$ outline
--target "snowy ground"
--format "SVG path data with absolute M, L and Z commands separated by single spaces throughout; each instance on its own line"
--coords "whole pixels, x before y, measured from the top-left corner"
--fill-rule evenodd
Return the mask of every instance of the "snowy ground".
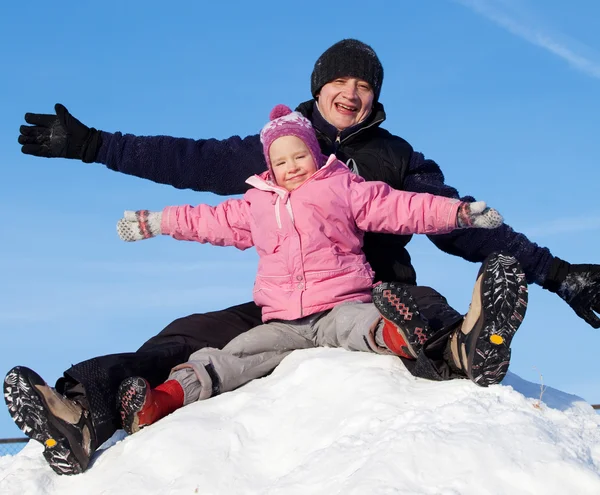
M 539 406 L 539 386 L 509 374 L 504 383 L 484 390 L 465 380 L 442 383 L 414 379 L 395 358 L 321 348 L 293 352 L 271 376 L 255 381 L 232 393 L 189 406 L 129 438 L 118 432 L 94 459 L 92 467 L 81 476 L 57 477 L 42 459 L 40 445 L 31 441 L 17 456 L 0 458 L 0 491 L 3 495 L 156 494 L 449 494 L 600 494 L 600 418 L 584 400 L 548 387 Z

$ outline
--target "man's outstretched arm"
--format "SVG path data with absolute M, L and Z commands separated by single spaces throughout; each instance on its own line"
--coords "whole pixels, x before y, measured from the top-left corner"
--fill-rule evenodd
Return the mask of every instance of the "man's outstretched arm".
M 595 328 L 600 328 L 600 319 L 595 313 L 600 312 L 600 265 L 592 264 L 571 264 L 552 255 L 548 248 L 542 247 L 531 241 L 523 234 L 515 231 L 508 225 L 504 224 L 493 230 L 474 229 L 460 230 L 445 234 L 427 236 L 437 247 L 445 252 L 461 257 L 469 261 L 480 262 L 493 252 L 506 252 L 516 257 L 522 266 L 529 282 L 536 283 L 546 289 L 557 294 L 583 319 Z M 404 182 L 404 189 L 416 192 L 426 192 L 460 199 L 464 201 L 475 201 L 471 196 L 460 197 L 456 189 L 445 184 L 443 173 L 434 161 L 425 159 L 421 153 L 414 152 L 411 159 L 409 170 Z
M 430 240 L 440 249 L 450 254 L 458 256 L 473 262 L 482 262 L 486 257 L 494 252 L 502 251 L 507 252 L 516 257 L 522 266 L 530 283 L 534 282 L 542 285 L 547 275 L 553 257 L 549 250 L 532 242 L 524 235 L 516 232 L 509 226 L 505 224 L 496 229 L 488 230 L 479 230 L 473 229 L 456 231 L 446 234 L 429 236 Z M 460 197 L 458 190 L 444 183 L 444 177 L 438 165 L 432 160 L 425 159 L 421 153 L 413 152 L 408 173 L 405 178 L 404 189 L 417 192 L 425 192 L 459 199 L 469 202 L 475 201 L 474 197 L 468 196 Z
M 237 136 L 222 140 L 210 139 L 197 140 L 164 136 L 135 136 L 130 134 L 110 133 L 88 127 L 72 116 L 63 105 L 55 105 L 56 115 L 27 113 L 24 118 L 29 125 L 21 125 L 19 140 L 23 153 L 44 157 L 58 157 L 82 160 L 87 163 L 95 162 L 102 163 L 112 170 L 180 188 L 211 192 L 222 195 L 243 194 L 248 188 L 244 181 L 251 175 L 263 172 L 266 168 L 258 135 L 241 138 Z

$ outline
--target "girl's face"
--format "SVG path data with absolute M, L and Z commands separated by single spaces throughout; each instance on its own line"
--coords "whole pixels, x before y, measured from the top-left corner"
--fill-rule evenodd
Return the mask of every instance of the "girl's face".
M 269 149 L 269 156 L 274 176 L 275 182 L 280 186 L 289 191 L 293 191 L 317 171 L 317 168 L 312 155 L 309 149 L 303 140 L 295 136 L 283 136 L 274 140 Z

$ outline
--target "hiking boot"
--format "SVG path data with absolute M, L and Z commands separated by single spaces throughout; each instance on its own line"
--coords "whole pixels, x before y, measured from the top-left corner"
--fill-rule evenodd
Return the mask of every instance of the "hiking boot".
M 505 254 L 494 253 L 486 259 L 479 270 L 470 306 L 461 326 L 450 337 L 450 347 L 452 364 L 477 384 L 484 387 L 501 382 L 508 371 L 511 354 L 511 342 L 526 313 L 528 297 L 528 292 L 525 274 L 515 257 Z
M 397 355 L 410 359 L 416 359 L 426 342 L 434 333 L 430 328 L 426 318 L 420 313 L 413 297 L 407 289 L 407 285 L 394 282 L 384 282 L 374 287 L 372 294 L 374 304 L 384 319 L 382 334 L 386 347 Z
M 17 425 L 28 437 L 41 443 L 44 447 L 43 455 L 52 469 L 59 475 L 69 475 L 81 473 L 87 469 L 91 456 L 97 447 L 94 428 L 88 411 L 79 404 L 64 397 L 46 383 L 39 375 L 29 368 L 17 366 L 8 372 L 4 381 L 4 397 L 10 414 Z
M 181 385 L 175 380 L 168 380 L 154 389 L 150 387 L 148 381 L 140 377 L 128 377 L 120 384 L 117 396 L 117 408 L 122 422 L 122 426 L 126 433 L 130 434 L 137 433 L 140 429 L 153 423 L 183 406 L 184 394 Z

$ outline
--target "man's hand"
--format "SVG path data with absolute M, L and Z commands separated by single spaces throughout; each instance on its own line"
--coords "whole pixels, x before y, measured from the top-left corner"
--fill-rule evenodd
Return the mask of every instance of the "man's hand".
M 43 157 L 57 157 L 79 159 L 87 163 L 93 162 L 101 145 L 101 132 L 93 128 L 89 128 L 73 117 L 63 105 L 56 103 L 55 108 L 56 115 L 25 113 L 25 120 L 30 126 L 22 125 L 20 129 L 20 134 L 18 141 L 22 146 L 22 153 Z
M 600 313 L 600 265 L 592 264 L 571 264 L 559 258 L 555 258 L 543 287 L 557 294 L 570 305 L 579 317 L 595 328 L 600 328 L 600 319 L 596 313 Z
M 497 210 L 487 207 L 485 202 L 481 201 L 476 202 L 463 202 L 458 209 L 457 220 L 457 224 L 459 228 L 478 228 L 493 229 L 503 225 L 503 218 Z
M 160 228 L 162 216 L 162 212 L 150 212 L 147 210 L 141 210 L 137 211 L 124 211 L 124 218 L 120 219 L 117 224 L 117 232 L 120 238 L 127 242 L 131 242 L 150 238 L 161 234 Z

